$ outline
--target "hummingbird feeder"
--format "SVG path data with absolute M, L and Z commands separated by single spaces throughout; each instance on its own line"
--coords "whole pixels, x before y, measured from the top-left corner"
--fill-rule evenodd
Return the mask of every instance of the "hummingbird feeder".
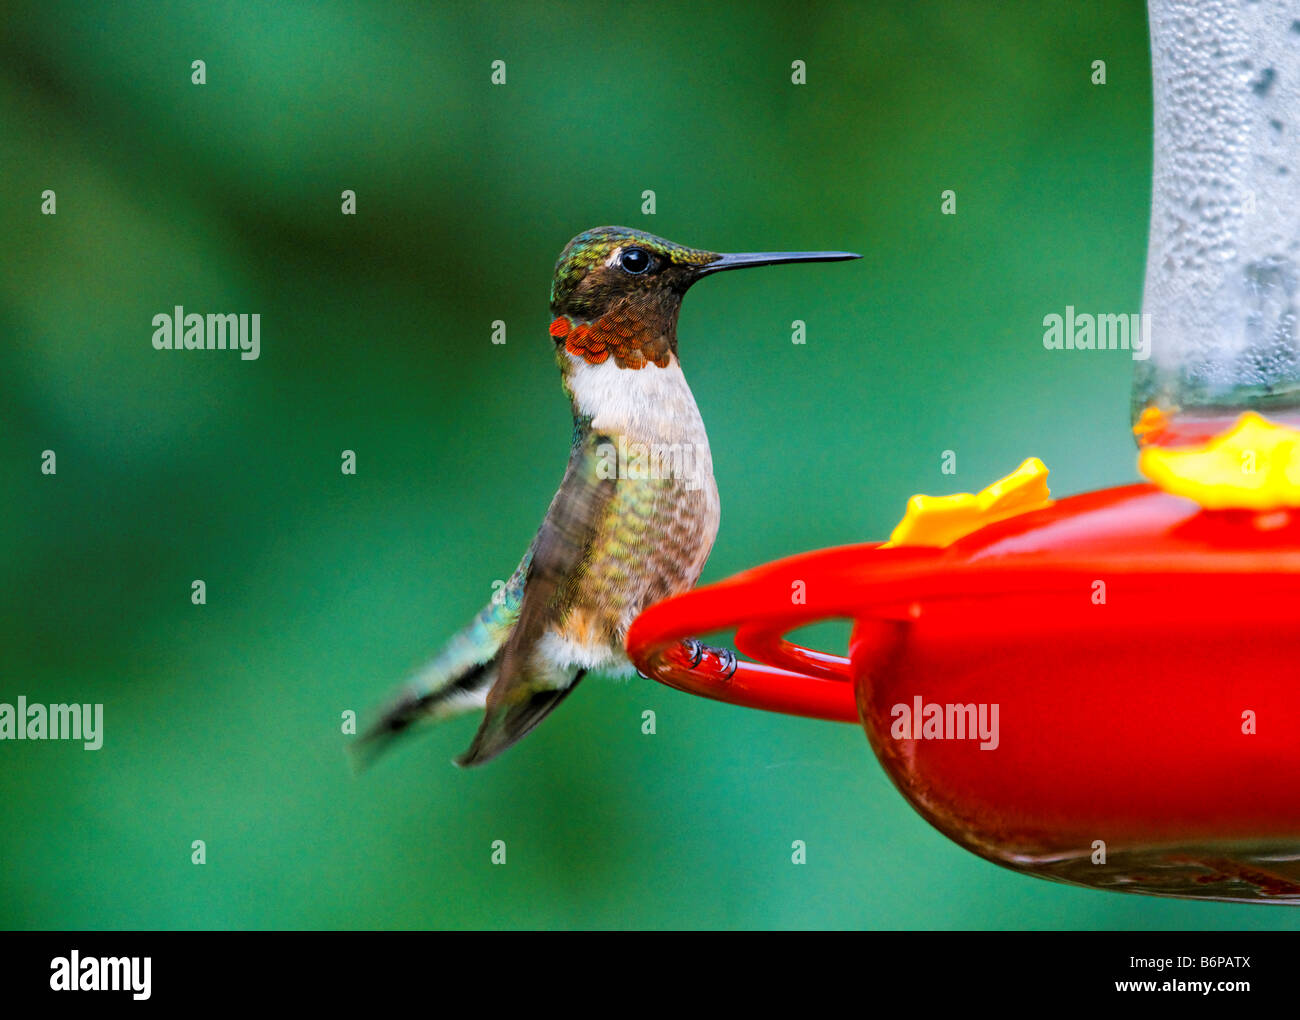
M 917 811 L 951 839 L 993 862 L 1040 877 L 1111 890 L 1227 900 L 1300 903 L 1300 678 L 1290 670 L 1300 648 L 1300 429 L 1300 355 L 1296 305 L 1300 268 L 1300 2 L 1218 4 L 1213 19 L 1196 0 L 1150 0 L 1155 119 L 1153 208 L 1144 297 L 1151 357 L 1137 362 L 1132 425 L 1146 482 L 1052 500 L 1043 464 L 1034 458 L 978 494 L 913 498 L 890 540 L 811 552 L 764 565 L 649 607 L 626 637 L 629 655 L 644 674 L 680 690 L 738 705 L 862 725 L 884 770 Z M 829 617 L 854 621 L 846 656 L 802 647 L 783 635 Z M 692 639 L 729 630 L 744 662 Z

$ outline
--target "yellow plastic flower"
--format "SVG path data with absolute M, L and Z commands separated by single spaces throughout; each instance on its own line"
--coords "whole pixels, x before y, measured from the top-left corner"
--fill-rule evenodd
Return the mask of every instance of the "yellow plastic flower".
M 989 524 L 1052 504 L 1046 481 L 1048 470 L 1039 458 L 1028 458 L 1012 473 L 987 487 L 977 494 L 963 493 L 940 497 L 915 495 L 908 502 L 906 513 L 883 547 L 912 546 L 943 547 Z
M 1156 485 L 1168 492 L 1189 498 L 1208 509 L 1234 509 L 1267 510 L 1300 506 L 1300 431 L 1272 423 L 1253 411 L 1242 415 L 1233 428 L 1198 446 L 1182 448 L 1147 447 L 1139 454 L 1138 469 Z

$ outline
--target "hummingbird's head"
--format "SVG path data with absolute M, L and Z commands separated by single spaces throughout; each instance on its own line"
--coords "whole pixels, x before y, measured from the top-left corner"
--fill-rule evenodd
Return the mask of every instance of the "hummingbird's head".
M 611 358 L 619 368 L 667 367 L 676 352 L 676 324 L 682 298 L 689 287 L 701 277 L 723 270 L 785 262 L 844 260 L 860 256 L 842 252 L 790 252 L 729 255 L 686 247 L 645 232 L 624 227 L 608 226 L 585 231 L 572 239 L 557 260 L 551 293 L 552 337 L 571 355 L 597 365 Z

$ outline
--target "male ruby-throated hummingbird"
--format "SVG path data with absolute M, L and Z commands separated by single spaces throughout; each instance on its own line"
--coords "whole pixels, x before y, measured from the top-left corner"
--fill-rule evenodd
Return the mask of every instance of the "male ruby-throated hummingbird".
M 683 295 L 698 279 L 719 271 L 782 263 L 845 260 L 860 257 L 847 252 L 794 252 L 722 254 L 690 248 L 625 227 L 601 227 L 574 236 L 558 258 L 552 283 L 550 333 L 574 417 L 574 436 L 566 474 L 538 533 L 503 590 L 416 675 L 362 739 L 363 748 L 378 749 L 419 720 L 436 720 L 479 708 L 486 712 L 470 748 L 456 760 L 462 767 L 486 762 L 517 742 L 553 710 L 588 671 L 621 672 L 630 669 L 622 644 L 630 624 L 645 607 L 693 587 L 701 572 L 718 531 L 720 507 L 706 431 L 677 355 L 677 319 Z

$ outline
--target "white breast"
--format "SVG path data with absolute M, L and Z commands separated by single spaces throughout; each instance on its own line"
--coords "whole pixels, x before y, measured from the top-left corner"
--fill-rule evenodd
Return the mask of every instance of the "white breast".
M 620 369 L 612 358 L 598 365 L 591 364 L 579 357 L 568 355 L 573 363 L 568 382 L 576 411 L 591 418 L 593 428 L 597 431 L 649 442 L 689 442 L 697 445 L 705 455 L 709 452 L 707 438 L 699 411 L 676 356 L 672 354 L 666 369 L 650 363 L 639 369 Z

